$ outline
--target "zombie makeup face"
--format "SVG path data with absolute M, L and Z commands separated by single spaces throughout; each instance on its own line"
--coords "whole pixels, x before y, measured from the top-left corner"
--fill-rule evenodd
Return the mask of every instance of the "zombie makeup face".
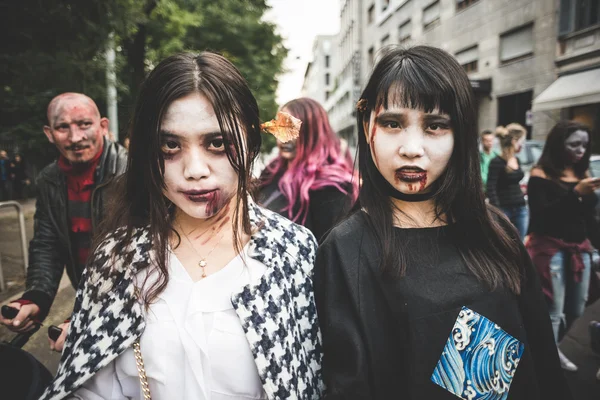
M 568 137 L 565 141 L 565 148 L 566 160 L 571 164 L 575 164 L 579 162 L 583 157 L 587 149 L 589 142 L 589 134 L 585 131 L 581 130 L 577 130 L 568 136 Z
M 175 101 L 169 106 L 161 125 L 161 147 L 164 157 L 164 168 L 165 196 L 181 211 L 193 218 L 208 219 L 222 212 L 236 194 L 238 177 L 227 157 L 224 139 L 213 108 L 207 98 L 199 94 L 192 94 Z
M 278 140 L 277 144 L 281 157 L 287 160 L 291 160 L 295 158 L 297 149 L 297 140 L 293 140 L 285 143 Z
M 48 108 L 48 117 L 49 125 L 44 127 L 44 132 L 50 142 L 54 144 L 62 155 L 73 164 L 79 164 L 86 163 L 92 160 L 102 148 L 103 138 L 108 130 L 108 119 L 100 117 L 99 112 L 94 102 L 86 96 L 78 94 L 66 94 L 57 97 L 51 102 Z
M 449 116 L 435 111 L 428 113 L 415 109 L 390 106 L 392 108 L 378 110 L 372 113 L 369 125 L 365 130 L 375 164 L 382 175 L 395 189 L 402 193 L 407 194 L 427 193 L 433 184 L 444 172 L 452 155 L 454 144 L 454 137 Z

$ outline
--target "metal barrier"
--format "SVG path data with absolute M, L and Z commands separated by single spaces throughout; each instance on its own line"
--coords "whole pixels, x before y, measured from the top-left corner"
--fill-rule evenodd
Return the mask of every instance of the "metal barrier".
M 0 203 L 0 209 L 8 207 L 15 207 L 18 214 L 20 232 L 21 240 L 21 247 L 23 258 L 23 262 L 25 274 L 27 273 L 28 263 L 28 254 L 26 233 L 25 220 L 24 215 L 21 204 L 15 201 L 5 201 Z M 0 291 L 5 291 L 4 276 L 2 268 L 1 259 L 0 257 Z

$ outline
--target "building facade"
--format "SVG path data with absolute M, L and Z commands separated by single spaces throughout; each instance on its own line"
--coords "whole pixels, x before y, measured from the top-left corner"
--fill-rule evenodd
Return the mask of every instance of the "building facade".
M 362 39 L 363 35 L 361 17 L 363 0 L 341 0 L 340 5 L 340 32 L 335 36 L 332 58 L 333 62 L 332 67 L 333 86 L 331 90 L 329 98 L 325 103 L 325 107 L 329 115 L 330 121 L 333 127 L 340 136 L 347 141 L 351 148 L 356 147 L 355 105 L 358 100 L 363 82 L 362 77 L 363 73 L 361 59 Z
M 335 129 L 353 144 L 357 141 L 350 136 L 355 135 L 354 107 L 374 63 L 388 45 L 411 46 L 421 44 L 437 46 L 453 54 L 467 71 L 477 98 L 479 131 L 514 122 L 520 123 L 528 129 L 528 137 L 534 139 L 544 138 L 555 123 L 566 112 L 559 109 L 532 110 L 532 102 L 555 81 L 560 68 L 568 68 L 568 57 L 579 59 L 580 53 L 571 49 L 577 47 L 574 43 L 581 35 L 571 32 L 559 36 L 558 28 L 560 3 L 578 2 L 576 0 L 341 0 L 341 28 L 332 51 L 334 85 L 326 105 Z M 600 30 L 587 51 L 598 57 Z M 572 112 L 576 114 L 585 112 L 578 109 Z M 600 0 L 579 0 L 586 3 Z M 560 55 L 562 41 L 564 55 Z M 584 43 L 592 42 L 588 37 Z M 560 57 L 567 57 L 564 62 Z
M 558 29 L 554 41 L 556 49 L 555 70 L 556 80 L 549 85 L 541 94 L 534 99 L 533 105 L 534 115 L 560 112 L 560 118 L 577 120 L 592 128 L 592 133 L 594 137 L 592 141 L 594 153 L 600 153 L 600 0 L 559 0 L 558 5 Z
M 313 46 L 313 60 L 307 65 L 302 88 L 302 96 L 311 98 L 324 105 L 331 93 L 333 86 L 333 66 L 332 53 L 336 35 L 322 35 L 316 37 Z

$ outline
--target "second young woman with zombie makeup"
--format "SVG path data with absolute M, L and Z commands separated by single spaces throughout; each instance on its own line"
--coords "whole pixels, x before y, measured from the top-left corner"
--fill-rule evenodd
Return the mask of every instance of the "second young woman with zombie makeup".
M 342 150 L 340 141 L 331 126 L 325 109 L 315 99 L 301 98 L 290 101 L 283 106 L 282 110 L 301 120 L 302 123 L 298 140 L 285 143 L 278 142 L 279 155 L 262 171 L 260 197 L 264 206 L 310 229 L 320 242 L 325 235 L 350 209 L 357 195 L 358 182 L 353 175 L 353 165 L 347 150 Z
M 250 172 L 261 143 L 258 106 L 245 80 L 231 63 L 217 54 L 207 53 L 174 55 L 160 63 L 144 82 L 133 114 L 128 168 L 101 242 L 96 246 L 78 292 L 72 321 L 58 373 L 42 399 L 207 399 L 218 400 L 279 399 L 320 399 L 322 392 L 320 338 L 312 289 L 312 270 L 317 244 L 309 230 L 256 205 L 249 194 Z
M 600 247 L 600 228 L 596 222 L 595 207 L 598 201 L 595 191 L 600 188 L 600 179 L 589 177 L 588 169 L 591 152 L 591 135 L 588 127 L 573 121 L 561 121 L 553 127 L 548 136 L 538 164 L 532 169 L 528 187 L 528 197 L 530 212 L 530 235 L 526 245 L 540 276 L 544 293 L 548 301 L 555 339 L 558 344 L 561 325 L 564 321 L 567 329 L 576 318 L 583 314 L 586 304 L 590 282 L 593 250 Z M 561 364 L 565 370 L 574 371 L 578 368 L 559 350 Z
M 461 398 L 466 400 L 479 398 L 536 400 L 547 399 L 566 399 L 570 397 L 559 363 L 546 306 L 533 266 L 512 225 L 496 208 L 486 206 L 481 183 L 474 101 L 467 75 L 453 57 L 440 49 L 419 45 L 408 50 L 392 49 L 376 65 L 358 104 L 359 166 L 362 180 L 356 212 L 332 230 L 316 254 L 315 292 L 323 340 L 326 399 L 384 399 L 401 398 L 436 400 Z

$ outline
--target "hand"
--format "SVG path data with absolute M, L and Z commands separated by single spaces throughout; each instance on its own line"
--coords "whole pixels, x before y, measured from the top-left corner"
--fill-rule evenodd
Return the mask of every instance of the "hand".
M 35 304 L 30 304 L 22 305 L 17 302 L 13 303 L 10 303 L 9 306 L 19 310 L 19 312 L 14 319 L 6 319 L 0 313 L 0 322 L 6 326 L 12 331 L 21 333 L 26 332 L 34 328 L 37 323 L 33 321 L 41 309 Z
M 67 335 L 68 329 L 70 325 L 70 322 L 66 322 L 59 325 L 57 326 L 62 329 L 62 333 L 56 341 L 54 341 L 48 337 L 48 339 L 50 346 L 51 350 L 57 351 L 58 352 L 62 352 Z
M 574 190 L 578 195 L 582 196 L 592 194 L 596 189 L 600 188 L 600 178 L 587 178 L 582 180 L 575 186 Z

